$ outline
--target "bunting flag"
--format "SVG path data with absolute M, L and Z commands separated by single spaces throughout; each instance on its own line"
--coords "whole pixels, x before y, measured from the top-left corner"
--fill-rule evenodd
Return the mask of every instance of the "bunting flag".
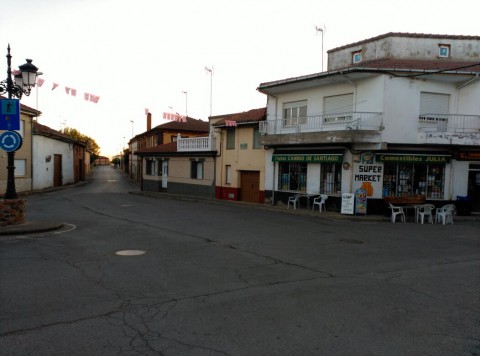
M 71 89 L 71 94 L 72 96 L 76 96 L 76 89 Z
M 90 102 L 97 103 L 98 103 L 98 102 L 100 98 L 99 96 L 94 95 L 90 94 Z
M 38 78 L 37 76 L 37 80 L 36 85 L 37 83 L 38 87 L 40 87 L 44 84 L 45 80 L 41 78 Z
M 86 93 L 84 93 L 84 100 L 89 101 L 89 98 L 90 94 Z
M 148 115 L 149 113 L 149 109 L 147 108 L 145 108 L 145 115 Z
M 65 86 L 65 90 L 67 94 L 70 94 L 70 88 L 66 87 Z
M 232 120 L 225 120 L 225 126 L 230 127 L 235 127 L 237 126 L 237 122 Z
M 100 98 L 100 96 L 94 95 L 86 92 L 85 91 L 84 96 L 85 101 L 88 101 L 94 103 L 98 103 Z M 70 87 L 64 86 L 65 91 L 67 95 L 70 95 L 77 98 L 77 94 L 78 90 Z M 45 83 L 45 79 L 37 77 L 36 82 L 37 87 L 42 87 Z M 52 91 L 56 89 L 56 88 L 60 86 L 60 84 L 56 82 L 52 82 L 52 86 L 51 89 Z M 20 75 L 21 72 L 17 70 L 15 71 L 12 70 L 12 74 L 16 73 Z
M 51 88 L 52 91 L 58 87 L 60 85 L 57 83 L 53 83 L 52 90 Z
M 169 120 L 172 121 L 183 122 L 187 122 L 186 116 L 184 116 L 177 114 L 168 113 L 164 112 L 163 115 L 163 119 Z

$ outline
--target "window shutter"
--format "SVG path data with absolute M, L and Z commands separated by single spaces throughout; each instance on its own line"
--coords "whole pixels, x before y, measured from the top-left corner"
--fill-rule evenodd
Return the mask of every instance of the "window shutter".
M 449 114 L 449 99 L 450 95 L 446 94 L 428 93 L 422 91 L 420 99 L 420 115 L 429 114 Z
M 324 114 L 351 112 L 353 111 L 353 93 L 348 94 L 326 97 L 324 99 Z

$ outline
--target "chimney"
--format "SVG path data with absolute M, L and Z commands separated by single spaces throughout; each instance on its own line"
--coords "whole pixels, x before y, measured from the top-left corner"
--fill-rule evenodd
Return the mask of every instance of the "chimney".
M 147 115 L 147 131 L 151 130 L 151 126 L 152 122 L 151 123 L 152 119 L 150 111 Z

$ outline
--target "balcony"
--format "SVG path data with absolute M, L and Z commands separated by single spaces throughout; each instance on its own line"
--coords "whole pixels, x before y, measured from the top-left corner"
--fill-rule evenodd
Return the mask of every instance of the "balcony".
M 192 152 L 211 151 L 215 150 L 215 139 L 212 137 L 202 137 L 186 138 L 182 138 L 178 135 L 177 142 L 177 152 Z
M 317 132 L 336 131 L 347 131 L 356 130 L 379 131 L 383 129 L 382 123 L 383 119 L 382 113 L 372 112 L 341 112 L 339 113 L 333 113 L 322 115 L 293 118 L 269 119 L 260 123 L 260 134 L 265 135 L 292 134 Z
M 480 116 L 478 115 L 433 114 L 424 114 L 419 116 L 419 123 L 418 125 L 419 131 L 426 132 L 439 132 L 460 133 L 476 133 L 480 132 Z

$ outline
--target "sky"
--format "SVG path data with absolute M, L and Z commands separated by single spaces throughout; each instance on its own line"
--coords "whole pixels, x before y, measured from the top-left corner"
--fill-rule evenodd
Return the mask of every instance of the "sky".
M 458 35 L 480 35 L 476 0 L 438 1 L 422 0 L 362 0 L 327 1 L 323 0 L 174 0 L 0 0 L 0 80 L 5 80 L 7 45 L 11 45 L 12 67 L 17 68 L 29 57 L 42 73 L 44 84 L 22 98 L 22 103 L 43 112 L 38 122 L 57 130 L 67 127 L 74 128 L 95 140 L 101 149 L 101 155 L 110 157 L 119 154 L 133 136 L 146 131 L 145 108 L 152 113 L 152 127 L 168 122 L 162 119 L 164 112 L 175 113 L 207 121 L 209 116 L 236 113 L 266 106 L 266 96 L 256 90 L 260 83 L 322 72 L 322 46 L 323 50 L 323 69 L 327 68 L 327 50 L 390 32 L 401 32 Z M 97 103 L 85 100 L 85 93 L 100 97 Z M 76 96 L 67 93 L 66 88 L 76 89 Z M 324 28 L 323 35 L 316 28 Z M 54 82 L 59 85 L 52 91 Z

